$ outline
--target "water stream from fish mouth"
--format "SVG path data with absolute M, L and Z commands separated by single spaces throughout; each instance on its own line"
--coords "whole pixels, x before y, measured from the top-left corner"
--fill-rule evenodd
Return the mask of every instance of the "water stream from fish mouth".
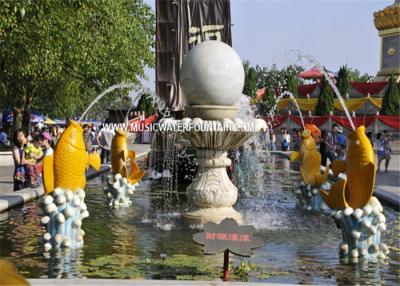
M 192 241 L 192 235 L 197 232 L 196 225 L 186 223 L 181 215 L 187 207 L 185 195 L 173 189 L 163 190 L 156 180 L 145 179 L 139 186 L 132 199 L 133 205 L 127 208 L 112 209 L 107 206 L 107 200 L 102 190 L 104 183 L 100 178 L 88 182 L 86 190 L 86 201 L 90 215 L 83 223 L 83 228 L 86 232 L 84 248 L 75 251 L 53 252 L 47 257 L 38 248 L 37 239 L 43 232 L 40 222 L 39 209 L 35 203 L 29 203 L 22 207 L 0 214 L 0 255 L 12 261 L 23 276 L 30 278 L 63 278 L 84 277 L 93 278 L 200 279 L 217 280 L 222 263 L 222 256 L 204 256 L 200 247 Z M 288 160 L 272 155 L 262 163 L 264 168 L 262 179 L 265 183 L 263 188 L 249 188 L 241 192 L 235 208 L 242 213 L 246 224 L 255 225 L 258 233 L 266 242 L 265 246 L 254 251 L 254 255 L 250 258 L 231 257 L 236 266 L 243 260 L 249 260 L 267 272 L 250 272 L 250 281 L 313 284 L 372 284 L 399 285 L 400 239 L 398 233 L 400 226 L 399 213 L 385 206 L 384 211 L 387 221 L 387 229 L 382 238 L 391 250 L 387 263 L 366 263 L 352 264 L 339 260 L 338 247 L 342 236 L 327 211 L 320 214 L 312 214 L 299 210 L 296 206 L 295 197 L 292 191 L 300 181 L 299 175 Z M 255 184 L 260 178 L 256 176 L 249 177 L 249 182 Z M 249 153 L 249 161 L 256 155 Z
M 277 63 L 287 65 L 287 63 L 293 64 L 297 64 L 303 66 L 311 65 L 316 67 L 322 72 L 324 77 L 333 90 L 340 103 L 344 110 L 346 116 L 353 130 L 355 130 L 355 126 L 353 122 L 344 100 L 337 87 L 321 63 L 313 56 L 299 50 L 295 49 L 291 49 L 281 53 L 278 58 L 277 58 L 272 61 L 275 65 Z

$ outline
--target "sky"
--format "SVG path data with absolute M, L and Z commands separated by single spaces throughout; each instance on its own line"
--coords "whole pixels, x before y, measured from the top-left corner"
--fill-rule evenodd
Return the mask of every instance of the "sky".
M 393 0 L 360 0 L 356 1 L 346 0 L 231 0 L 232 41 L 233 47 L 243 60 L 249 60 L 252 65 L 269 66 L 287 50 L 295 49 L 311 55 L 329 70 L 337 71 L 341 65 L 346 64 L 350 67 L 375 76 L 379 69 L 380 57 L 380 39 L 373 22 L 373 13 L 393 3 Z M 155 90 L 154 83 L 155 77 L 153 69 L 146 69 L 149 80 L 143 83 L 152 90 Z M 155 9 L 155 0 L 144 0 Z

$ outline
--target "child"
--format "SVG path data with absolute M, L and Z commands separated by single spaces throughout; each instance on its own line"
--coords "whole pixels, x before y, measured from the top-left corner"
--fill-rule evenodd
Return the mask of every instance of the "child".
M 34 140 L 33 144 L 29 142 L 27 144 L 25 148 L 25 158 L 27 161 L 27 171 L 30 182 L 31 188 L 35 188 L 38 187 L 38 179 L 39 173 L 36 165 L 36 161 L 40 158 L 42 157 L 43 153 L 41 146 L 39 135 L 40 134 L 37 134 L 34 139 Z

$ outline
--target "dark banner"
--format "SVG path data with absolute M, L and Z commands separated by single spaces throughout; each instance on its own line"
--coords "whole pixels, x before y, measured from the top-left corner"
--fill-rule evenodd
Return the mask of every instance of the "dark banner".
M 189 49 L 201 42 L 207 40 L 219 40 L 232 46 L 230 7 L 230 0 L 156 0 L 156 89 L 157 95 L 163 99 L 172 111 L 179 111 L 184 109 L 185 104 L 179 84 L 179 72 L 183 57 Z

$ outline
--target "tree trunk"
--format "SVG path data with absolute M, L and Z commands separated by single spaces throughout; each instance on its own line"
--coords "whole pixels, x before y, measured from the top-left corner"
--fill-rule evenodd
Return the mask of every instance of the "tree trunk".
M 12 128 L 13 134 L 18 129 L 22 128 L 23 115 L 23 111 L 22 108 L 18 107 L 15 107 L 13 110 L 13 123 Z
M 19 105 L 14 108 L 13 113 L 14 113 L 13 120 L 13 127 L 12 129 L 14 133 L 17 129 L 18 129 L 22 128 L 26 134 L 27 136 L 30 132 L 30 111 L 32 99 L 32 95 L 24 95 Z
M 22 123 L 23 127 L 22 127 L 26 133 L 26 134 L 30 134 L 31 128 L 30 120 L 31 118 L 31 109 L 32 95 L 27 95 L 23 112 L 23 121 Z

